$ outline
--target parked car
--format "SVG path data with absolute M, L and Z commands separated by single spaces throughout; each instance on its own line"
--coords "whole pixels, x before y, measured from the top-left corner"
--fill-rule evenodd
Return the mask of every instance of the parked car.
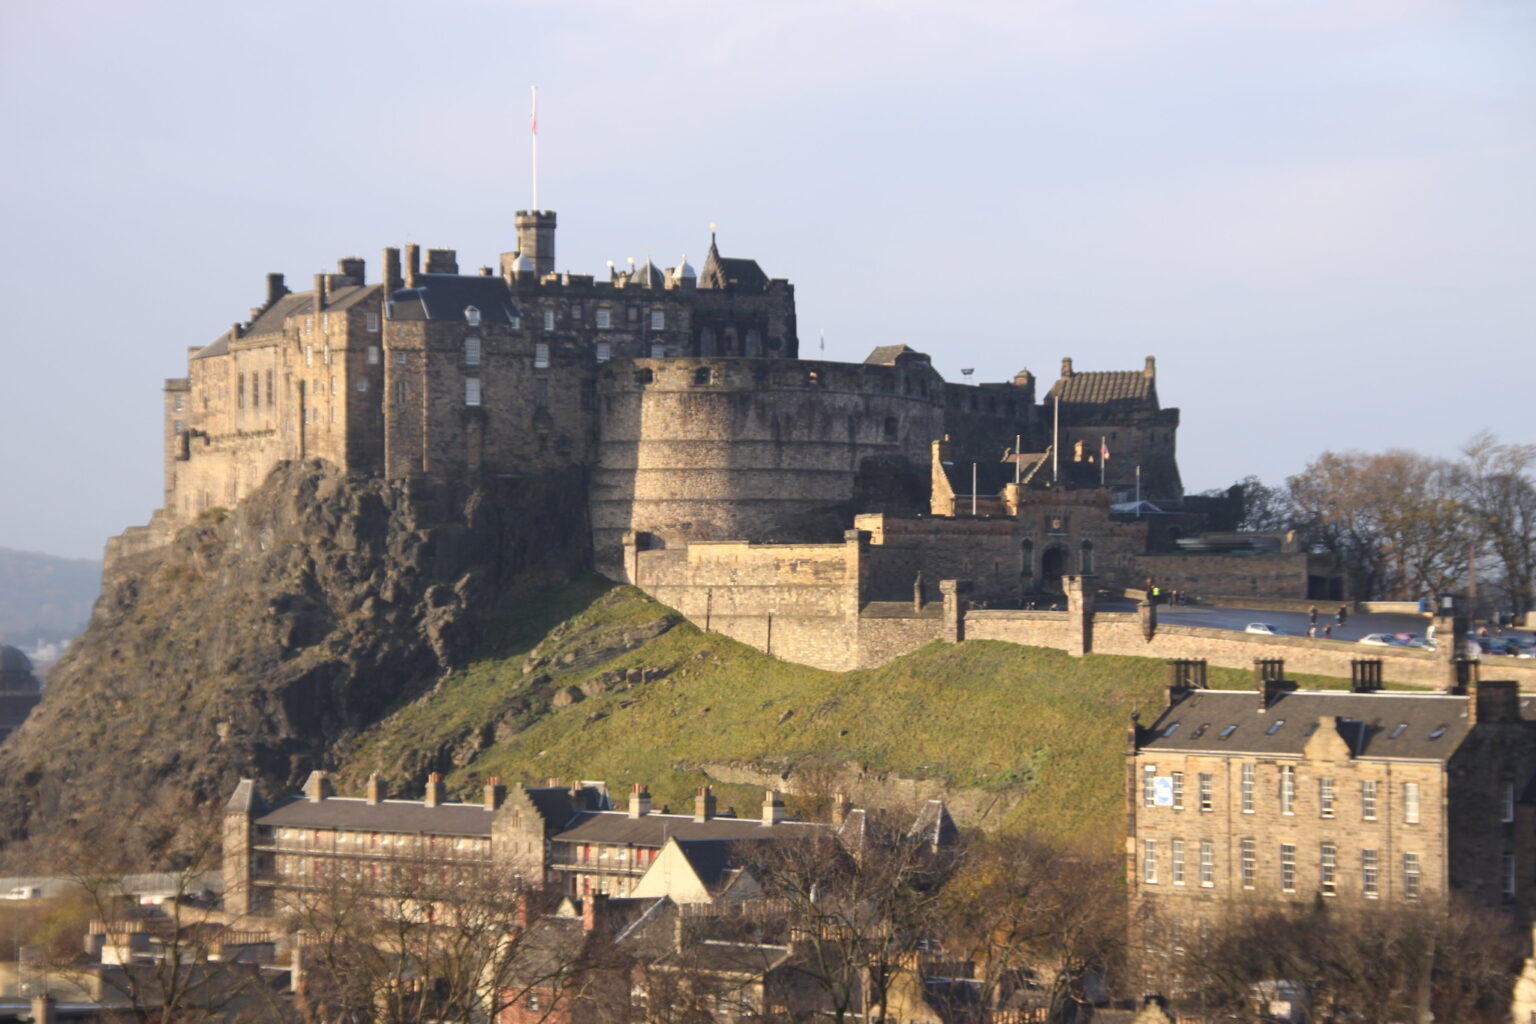
M 1433 651 L 1437 649 L 1435 641 L 1424 637 L 1415 636 L 1411 639 L 1405 642 L 1405 646 Z
M 28 900 L 42 898 L 42 888 L 34 886 L 22 886 L 11 889 L 2 895 L 0 895 L 0 899 L 11 900 Z
M 1403 646 L 1394 635 L 1385 633 L 1371 633 L 1359 639 L 1358 643 L 1366 645 L 1383 646 Z
M 1287 635 L 1285 631 L 1270 623 L 1258 622 L 1248 623 L 1245 629 L 1245 633 L 1278 636 L 1282 636 Z

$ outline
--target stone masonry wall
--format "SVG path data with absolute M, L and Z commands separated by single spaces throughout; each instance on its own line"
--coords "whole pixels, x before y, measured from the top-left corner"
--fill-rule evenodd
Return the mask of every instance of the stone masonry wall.
M 1304 552 L 1230 555 L 1208 554 L 1148 554 L 1139 558 L 1144 573 L 1165 590 L 1176 589 L 1195 596 L 1294 598 L 1308 594 L 1309 556 Z

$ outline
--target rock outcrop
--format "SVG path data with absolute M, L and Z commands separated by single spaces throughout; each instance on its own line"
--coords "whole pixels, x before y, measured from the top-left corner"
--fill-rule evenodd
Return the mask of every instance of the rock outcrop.
M 330 766 L 332 750 L 399 704 L 419 696 L 467 658 L 498 603 L 580 572 L 591 560 L 583 480 L 576 476 L 489 480 L 461 485 L 348 478 L 321 461 L 283 464 L 234 510 L 212 510 L 160 548 L 109 563 L 90 626 L 55 669 L 42 703 L 23 729 L 0 748 L 0 835 L 8 840 L 82 830 L 129 816 L 146 800 L 175 794 L 192 807 L 225 798 L 239 775 L 255 773 L 269 791 L 285 790 L 312 768 Z

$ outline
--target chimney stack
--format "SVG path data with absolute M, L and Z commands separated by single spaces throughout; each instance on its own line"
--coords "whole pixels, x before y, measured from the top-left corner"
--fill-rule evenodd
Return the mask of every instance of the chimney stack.
M 583 899 L 582 916 L 583 932 L 590 934 L 606 921 L 608 906 L 608 898 L 606 894 L 594 892 L 586 895 Z
M 329 276 L 323 273 L 314 274 L 315 308 L 316 313 L 325 310 L 328 300 Z
M 368 805 L 377 805 L 385 799 L 385 784 L 377 771 L 370 773 L 366 786 L 366 801 Z
M 1150 355 L 1146 357 L 1143 375 L 1147 380 L 1154 380 L 1156 375 L 1155 361 L 1155 357 Z
M 455 250 L 449 249 L 428 249 L 425 268 L 427 274 L 441 274 L 458 275 L 458 269 Z
M 1471 688 L 1468 709 L 1469 724 L 1476 724 L 1500 722 L 1507 723 L 1518 723 L 1522 721 L 1519 704 L 1520 700 L 1517 682 L 1509 680 L 1477 680 Z
M 313 802 L 318 802 L 334 795 L 334 788 L 325 771 L 315 770 L 310 773 L 304 785 L 303 790 L 306 800 Z
M 716 801 L 710 785 L 696 789 L 694 822 L 705 822 L 715 817 L 716 809 Z
M 504 801 L 506 792 L 505 787 L 501 785 L 499 777 L 489 777 L 484 784 L 484 805 L 487 810 L 495 811 L 501 807 Z
M 402 287 L 401 254 L 399 248 L 387 247 L 383 250 L 383 256 L 382 260 L 383 270 L 384 301 L 388 302 L 395 291 Z
M 1280 693 L 1287 692 L 1295 689 L 1295 684 L 1284 679 L 1284 659 L 1254 659 L 1255 686 L 1259 697 L 1259 710 L 1266 710 Z
M 404 287 L 409 288 L 415 288 L 419 287 L 420 265 L 420 246 L 415 243 L 410 243 L 405 246 L 405 266 Z
M 647 788 L 642 783 L 635 783 L 632 787 L 628 808 L 628 818 L 639 818 L 651 813 L 652 801 Z
M 781 794 L 775 790 L 766 790 L 762 809 L 762 824 L 767 827 L 783 821 L 785 816 L 785 809 Z
M 436 807 L 444 801 L 445 797 L 444 793 L 445 789 L 440 773 L 434 772 L 428 776 L 425 793 L 425 806 L 430 807 Z
M 365 261 L 358 257 L 346 257 L 338 260 L 338 275 L 346 279 L 350 284 L 358 286 L 365 284 Z
M 1060 376 L 1063 378 L 1069 378 L 1073 376 L 1073 361 L 1071 357 L 1064 357 L 1062 360 Z
M 284 275 L 280 273 L 269 273 L 266 275 L 267 283 L 266 306 L 270 306 L 289 292 L 284 282 Z
M 839 793 L 834 795 L 831 806 L 831 823 L 836 826 L 841 826 L 846 820 L 852 808 L 852 802 L 846 794 Z

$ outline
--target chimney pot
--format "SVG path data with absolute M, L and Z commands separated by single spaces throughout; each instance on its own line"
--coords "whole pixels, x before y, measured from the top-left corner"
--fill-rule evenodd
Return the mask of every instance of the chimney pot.
M 491 777 L 486 780 L 484 787 L 484 805 L 487 810 L 499 810 L 505 798 L 505 790 L 498 777 Z
M 415 288 L 419 287 L 420 267 L 420 246 L 416 243 L 410 243 L 405 246 L 405 271 L 404 284 L 406 288 Z
M 384 799 L 385 787 L 379 772 L 372 772 L 367 780 L 366 793 L 366 802 L 370 805 L 377 805 Z
M 436 807 L 444 801 L 444 788 L 441 773 L 434 772 L 429 775 L 425 792 L 425 806 L 430 807 Z
M 785 810 L 781 794 L 775 790 L 766 790 L 762 810 L 762 825 L 769 826 L 776 824 L 784 820 Z
M 699 822 L 705 822 L 715 817 L 716 809 L 716 799 L 709 785 L 696 789 L 694 821 Z
M 628 814 L 629 818 L 637 818 L 650 814 L 652 806 L 651 796 L 644 784 L 636 783 L 632 785 L 632 791 L 629 799 Z
M 1061 377 L 1065 378 L 1069 378 L 1073 376 L 1073 361 L 1071 357 L 1066 357 L 1062 359 L 1061 370 Z

